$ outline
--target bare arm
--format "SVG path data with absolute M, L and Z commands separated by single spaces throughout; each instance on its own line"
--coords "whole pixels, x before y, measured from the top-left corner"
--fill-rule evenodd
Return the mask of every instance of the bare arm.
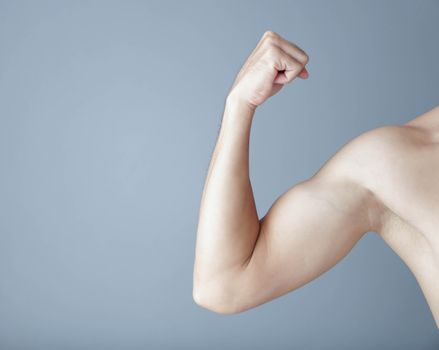
M 371 194 L 348 176 L 347 167 L 342 168 L 339 164 L 346 164 L 342 152 L 325 165 L 314 177 L 293 187 L 277 199 L 263 218 L 258 218 L 249 176 L 249 138 L 251 125 L 256 107 L 296 77 L 307 78 L 305 66 L 309 59 L 303 51 L 274 33 L 268 32 L 263 37 L 241 70 L 226 102 L 221 128 L 211 161 L 202 195 L 197 235 L 194 275 L 193 297 L 199 305 L 220 313 L 236 313 L 265 302 L 303 285 L 328 269 L 348 253 L 355 243 L 370 227 L 366 208 Z
M 217 280 L 222 274 L 227 279 L 229 271 L 233 271 L 239 266 L 250 256 L 259 233 L 259 222 L 249 176 L 249 142 L 250 128 L 254 112 L 243 105 L 228 102 L 225 108 L 221 128 L 209 167 L 201 201 L 200 214 L 198 227 L 196 257 L 197 261 L 195 273 L 196 278 L 195 282 L 201 281 L 205 282 L 209 279 Z

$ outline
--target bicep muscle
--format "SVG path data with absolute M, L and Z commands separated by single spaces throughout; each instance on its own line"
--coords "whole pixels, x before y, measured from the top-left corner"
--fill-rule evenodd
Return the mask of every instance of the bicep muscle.
M 240 293 L 241 304 L 244 309 L 252 308 L 300 287 L 314 279 L 332 267 L 346 255 L 363 235 L 370 230 L 367 207 L 370 194 L 368 190 L 347 179 L 325 176 L 315 176 L 294 186 L 280 196 L 272 205 L 266 214 L 260 221 L 260 233 L 252 254 L 246 263 L 237 283 Z

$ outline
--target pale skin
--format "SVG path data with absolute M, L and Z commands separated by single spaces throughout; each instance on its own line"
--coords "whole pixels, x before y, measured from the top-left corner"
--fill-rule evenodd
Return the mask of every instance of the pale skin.
M 310 178 L 294 185 L 276 199 L 263 217 L 258 217 L 249 175 L 249 141 L 251 125 L 257 108 L 286 85 L 298 78 L 306 80 L 309 74 L 306 68 L 309 58 L 301 48 L 272 31 L 266 31 L 240 70 L 227 96 L 221 127 L 209 167 L 201 199 L 193 276 L 193 298 L 198 305 L 220 314 L 236 314 L 255 307 L 299 288 L 330 269 L 349 253 L 356 243 L 368 232 L 376 232 L 394 250 L 413 273 L 423 292 L 438 328 L 439 324 L 439 106 L 402 125 L 386 125 L 366 132 L 352 139 L 341 148 Z

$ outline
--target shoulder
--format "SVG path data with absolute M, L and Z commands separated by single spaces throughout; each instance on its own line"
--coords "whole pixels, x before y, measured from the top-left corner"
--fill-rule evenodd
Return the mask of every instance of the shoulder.
M 349 140 L 331 156 L 311 178 L 317 182 L 322 182 L 330 184 L 346 184 L 346 190 L 352 196 L 361 197 L 363 208 L 368 214 L 372 232 L 381 230 L 382 219 L 387 214 L 388 208 L 382 203 L 380 186 L 375 185 L 381 181 L 388 181 L 392 174 L 397 177 L 400 172 L 399 168 L 406 160 L 408 154 L 417 148 L 417 144 L 422 142 L 422 137 L 416 128 L 402 125 L 385 125 L 365 132 Z
M 314 176 L 318 178 L 322 177 L 329 178 L 343 178 L 367 187 L 369 176 L 379 176 L 380 171 L 389 170 L 390 165 L 395 164 L 411 150 L 418 149 L 423 140 L 423 136 L 421 131 L 414 127 L 403 125 L 387 125 L 369 130 L 351 139 L 347 142 L 330 157 L 321 167 Z

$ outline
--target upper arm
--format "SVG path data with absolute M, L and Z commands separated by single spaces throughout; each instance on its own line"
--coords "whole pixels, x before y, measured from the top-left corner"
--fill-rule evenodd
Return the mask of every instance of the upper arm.
M 367 148 L 370 136 L 351 142 L 343 148 L 323 166 L 317 174 L 305 181 L 296 184 L 276 199 L 266 214 L 260 220 L 260 232 L 252 253 L 237 276 L 234 286 L 237 290 L 234 302 L 240 312 L 266 302 L 300 287 L 314 279 L 332 267 L 346 255 L 363 235 L 371 230 L 370 209 L 373 197 L 371 191 L 354 179 L 360 163 L 351 157 L 359 145 Z

